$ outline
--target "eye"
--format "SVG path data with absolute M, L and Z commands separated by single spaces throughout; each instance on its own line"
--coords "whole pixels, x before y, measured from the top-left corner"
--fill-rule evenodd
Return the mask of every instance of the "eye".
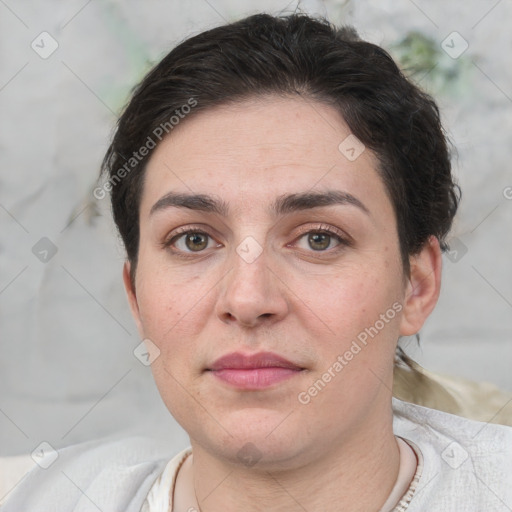
M 311 233 L 307 235 L 307 242 L 310 247 L 316 251 L 322 251 L 328 249 L 331 244 L 333 238 L 330 234 L 318 232 L 319 233 Z
M 305 250 L 312 250 L 316 252 L 326 252 L 330 249 L 334 249 L 343 246 L 349 245 L 349 242 L 343 237 L 332 229 L 324 228 L 315 230 L 311 230 L 300 236 L 296 245 Z
M 166 247 L 173 247 L 179 251 L 187 253 L 194 252 L 201 252 L 208 248 L 215 246 L 212 239 L 209 234 L 198 230 L 189 229 L 174 236 L 168 241 L 165 244 Z

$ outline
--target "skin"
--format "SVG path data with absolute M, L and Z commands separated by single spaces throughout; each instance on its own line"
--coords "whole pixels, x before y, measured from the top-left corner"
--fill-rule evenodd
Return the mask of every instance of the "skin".
M 200 506 L 202 511 L 261 510 L 380 510 L 398 475 L 399 455 L 392 429 L 391 393 L 395 347 L 399 336 L 417 333 L 439 297 L 441 262 L 438 240 L 432 236 L 420 253 L 410 258 L 411 274 L 404 277 L 393 207 L 379 174 L 375 156 L 367 148 L 355 161 L 349 161 L 337 147 L 351 132 L 340 115 L 330 106 L 298 98 L 267 97 L 204 111 L 178 125 L 154 151 L 148 164 L 140 211 L 140 242 L 135 284 L 130 281 L 130 262 L 124 265 L 124 283 L 140 335 L 156 345 L 161 353 L 152 364 L 153 375 L 165 405 L 189 435 L 193 453 L 180 473 L 175 499 L 174 511 Z M 289 379 L 259 391 L 237 390 L 205 371 L 216 358 L 235 351 L 246 353 L 272 351 L 304 368 Z M 402 308 L 307 405 L 296 398 L 322 376 L 365 329 L 371 326 L 397 302 Z M 356 197 L 368 211 L 348 203 L 325 206 L 274 216 L 268 209 L 275 199 L 288 193 L 342 191 Z M 212 194 L 229 205 L 228 216 L 171 206 L 151 213 L 153 205 L 169 192 Z M 196 227 L 211 236 L 187 245 L 183 236 L 170 247 L 163 247 L 179 228 Z M 253 262 L 245 261 L 236 250 L 251 235 L 263 250 Z M 312 247 L 308 233 L 318 234 L 319 228 L 336 230 L 348 243 L 339 243 L 335 235 Z M 245 465 L 239 454 L 243 447 L 258 459 L 255 465 Z

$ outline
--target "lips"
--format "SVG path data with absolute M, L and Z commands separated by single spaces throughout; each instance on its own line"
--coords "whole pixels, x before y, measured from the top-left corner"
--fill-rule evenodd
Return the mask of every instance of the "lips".
M 274 367 L 279 368 L 286 368 L 298 370 L 303 369 L 282 357 L 270 352 L 261 352 L 253 355 L 245 355 L 241 353 L 234 353 L 221 357 L 212 364 L 209 370 L 215 371 L 225 369 L 245 369 L 268 368 Z
M 216 360 L 208 369 L 215 377 L 230 385 L 242 389 L 251 390 L 256 390 L 266 388 L 299 374 L 304 369 L 288 360 L 276 354 L 269 352 L 261 352 L 259 353 L 250 355 L 239 353 L 231 353 Z

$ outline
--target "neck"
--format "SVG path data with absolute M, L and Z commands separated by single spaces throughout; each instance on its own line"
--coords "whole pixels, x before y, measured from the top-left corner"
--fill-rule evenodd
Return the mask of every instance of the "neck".
M 321 510 L 327 512 L 353 512 L 363 510 L 378 511 L 385 502 L 396 481 L 399 468 L 399 451 L 392 429 L 392 416 L 388 415 L 385 422 L 365 422 L 371 426 L 365 430 L 357 429 L 354 433 L 332 443 L 327 450 L 306 463 L 296 464 L 287 469 L 267 467 L 261 469 L 260 464 L 250 467 L 232 464 L 212 455 L 198 444 L 191 442 L 193 451 L 192 470 L 193 480 L 197 501 L 195 508 L 204 512 L 222 512 L 234 510 L 254 511 L 303 510 Z

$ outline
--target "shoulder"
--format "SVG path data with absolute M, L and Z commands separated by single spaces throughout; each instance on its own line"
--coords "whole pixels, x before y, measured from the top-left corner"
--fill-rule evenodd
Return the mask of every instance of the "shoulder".
M 428 440 L 437 444 L 455 441 L 459 442 L 474 453 L 480 452 L 487 453 L 497 448 L 499 452 L 512 454 L 512 427 L 468 419 L 463 417 L 418 405 L 393 399 L 394 425 L 395 431 L 411 435 L 420 439 Z
M 0 506 L 6 501 L 8 496 L 11 492 L 29 471 L 36 465 L 30 455 L 19 455 L 17 456 L 0 456 Z
M 443 412 L 393 399 L 394 421 L 394 433 L 411 441 L 419 448 L 423 457 L 423 473 L 418 484 L 416 502 L 427 503 L 448 511 L 479 510 L 510 510 L 512 506 L 512 427 L 471 420 Z M 411 504 L 411 512 L 417 509 Z
M 179 470 L 183 463 L 192 452 L 190 447 L 178 453 L 168 462 L 163 471 L 153 484 L 147 496 L 142 508 L 141 512 L 148 512 L 152 510 L 163 510 L 167 511 L 172 509 L 173 504 L 170 500 L 171 496 L 174 496 L 174 490 Z
M 56 451 L 50 450 L 39 459 L 32 469 L 15 487 L 9 494 L 2 508 L 3 512 L 20 511 L 35 512 L 40 510 L 43 502 L 45 512 L 68 510 L 88 510 L 92 507 L 107 510 L 139 511 L 148 491 L 163 469 L 171 456 L 169 447 L 158 441 L 140 436 L 113 440 L 91 441 L 70 446 Z

